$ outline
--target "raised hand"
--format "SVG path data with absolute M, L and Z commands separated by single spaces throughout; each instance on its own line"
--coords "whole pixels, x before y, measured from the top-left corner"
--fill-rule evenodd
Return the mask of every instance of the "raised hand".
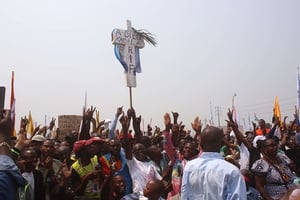
M 172 112 L 173 117 L 174 121 L 174 124 L 177 124 L 177 122 L 179 115 L 177 112 Z
M 201 119 L 200 121 L 198 116 L 196 117 L 195 118 L 193 123 L 191 123 L 191 125 L 193 129 L 196 133 L 200 133 L 202 128 Z
M 25 115 L 24 119 L 23 117 L 21 117 L 20 126 L 22 128 L 25 130 L 26 130 L 26 127 L 29 122 L 29 121 Z
M 135 118 L 134 120 L 134 124 L 136 127 L 140 127 L 141 121 L 141 114 L 140 116 Z
M 90 110 L 89 108 L 88 111 L 87 116 L 90 121 L 93 117 L 93 115 L 96 109 L 96 107 L 91 106 Z
M 133 108 L 129 108 L 127 111 L 127 115 L 129 119 L 133 118 L 134 120 L 136 118 L 136 114 L 134 109 Z
M 165 128 L 168 132 L 172 127 L 170 116 L 168 113 L 165 113 L 164 118 L 164 119 Z
M 228 118 L 229 121 L 234 123 L 233 117 L 233 113 L 232 110 L 228 109 L 228 110 L 227 114 Z
M 93 115 L 94 111 L 95 113 L 96 107 L 91 106 L 91 108 L 90 108 L 86 111 L 85 111 L 83 116 L 84 118 L 85 119 L 90 121 L 92 119 Z
M 119 107 L 118 106 L 115 116 L 118 117 L 123 113 L 123 106 Z
M 3 111 L 3 109 L 0 113 L 2 113 L 0 116 L 0 142 L 8 142 L 10 145 L 11 139 L 12 125 L 11 119 L 10 117 L 11 113 L 10 110 L 7 110 L 3 113 Z
M 33 132 L 34 134 L 38 132 L 40 128 L 41 125 L 39 124 L 34 130 Z
M 160 128 L 157 126 L 155 126 L 154 134 L 152 135 L 156 136 L 160 136 L 161 134 Z
M 121 124 L 123 129 L 127 130 L 129 128 L 129 124 L 130 120 L 129 121 L 128 115 L 127 117 L 124 113 L 124 111 L 122 115 L 119 120 L 119 121 Z
M 228 127 L 235 128 L 237 128 L 237 124 L 234 122 L 233 117 L 233 112 L 229 109 L 228 108 L 227 117 L 228 115 L 228 120 L 226 120 Z
M 179 133 L 180 127 L 182 122 L 179 124 L 174 124 L 172 127 L 172 132 L 175 133 Z

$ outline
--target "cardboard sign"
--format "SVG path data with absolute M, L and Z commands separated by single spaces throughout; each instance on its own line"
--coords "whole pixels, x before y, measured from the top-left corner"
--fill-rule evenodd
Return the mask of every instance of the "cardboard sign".
M 65 136 L 69 134 L 73 131 L 74 131 L 78 132 L 79 130 L 82 118 L 82 116 L 74 115 L 62 115 L 58 116 L 58 126 L 60 131 L 58 136 L 60 140 L 63 140 Z

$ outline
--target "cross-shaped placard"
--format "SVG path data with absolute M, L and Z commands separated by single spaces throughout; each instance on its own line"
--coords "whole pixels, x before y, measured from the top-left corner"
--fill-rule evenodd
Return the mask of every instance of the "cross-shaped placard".
M 125 70 L 126 74 L 126 79 L 127 87 L 129 87 L 130 99 L 130 106 L 132 109 L 132 92 L 131 88 L 136 86 L 136 72 L 141 72 L 139 57 L 139 49 L 144 47 L 145 45 L 144 41 L 141 35 L 139 35 L 136 31 L 135 32 L 131 26 L 131 21 L 127 19 L 127 30 L 118 29 L 114 29 L 112 33 L 112 43 L 115 44 L 115 54 L 116 56 L 123 66 Z
M 127 30 L 118 29 L 114 29 L 112 33 L 112 43 L 116 45 L 117 45 L 116 55 L 122 64 L 126 72 L 127 86 L 130 87 L 136 87 L 136 72 L 139 72 L 140 66 L 136 52 L 136 48 L 143 48 L 145 45 L 144 41 L 139 34 L 132 29 L 131 25 L 131 21 L 127 20 Z

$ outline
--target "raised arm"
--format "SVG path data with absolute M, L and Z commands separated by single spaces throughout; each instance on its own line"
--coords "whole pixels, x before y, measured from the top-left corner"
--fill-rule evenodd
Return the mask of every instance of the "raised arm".
M 115 132 L 118 120 L 123 111 L 123 106 L 119 107 L 118 107 L 116 112 L 115 117 L 111 124 L 111 127 L 109 129 L 109 133 L 108 137 L 111 138 L 115 138 L 116 136 Z
M 201 137 L 201 131 L 202 127 L 201 120 L 200 121 L 198 116 L 196 117 L 195 118 L 193 123 L 191 123 L 191 125 L 192 127 L 195 132 L 194 139 L 196 141 L 200 143 Z
M 234 121 L 233 118 L 233 114 L 231 110 L 229 108 L 227 115 L 228 116 L 228 120 L 226 120 L 229 127 L 231 127 L 234 133 L 235 134 L 239 144 L 244 143 L 244 144 L 248 149 L 249 151 L 254 149 L 253 145 L 247 140 L 239 130 L 237 125 Z
M 120 122 L 122 127 L 121 132 L 122 133 L 123 133 L 124 138 L 123 138 L 125 146 L 125 151 L 126 159 L 127 159 L 131 160 L 133 156 L 132 153 L 132 146 L 128 138 L 128 132 L 130 124 L 130 118 L 124 114 L 124 111 L 121 117 L 120 116 L 119 122 Z
M 175 147 L 178 147 L 178 145 L 180 138 L 180 128 L 181 124 L 178 124 L 178 120 L 179 114 L 176 112 L 172 112 L 173 116 L 174 123 L 172 125 L 172 129 L 171 127 L 172 132 L 171 136 L 172 138 L 172 142 Z
M 90 109 L 89 109 L 85 112 L 84 112 L 82 120 L 81 128 L 79 134 L 79 138 L 78 138 L 79 140 L 86 139 L 86 140 L 90 138 L 90 132 L 89 134 L 90 128 L 90 123 L 92 119 L 94 111 L 96 110 L 96 106 L 94 109 L 92 105 Z
M 176 157 L 175 151 L 174 150 L 174 146 L 172 142 L 170 131 L 172 125 L 171 125 L 170 121 L 170 117 L 168 113 L 167 112 L 164 116 L 165 131 L 164 129 L 163 134 L 164 139 L 163 144 L 164 150 L 166 151 L 167 155 L 171 162 L 171 164 L 174 164 Z
M 136 117 L 136 114 L 134 109 L 132 108 L 128 110 L 127 114 L 129 118 L 132 118 L 133 122 L 133 127 L 135 135 L 135 139 L 137 142 L 140 141 L 141 138 L 143 134 L 140 128 L 141 120 L 141 115 L 138 117 Z
M 274 120 L 273 125 L 269 133 L 264 135 L 266 136 L 264 137 L 268 138 L 272 138 L 274 136 L 276 129 L 279 125 L 279 121 L 278 117 L 274 116 Z

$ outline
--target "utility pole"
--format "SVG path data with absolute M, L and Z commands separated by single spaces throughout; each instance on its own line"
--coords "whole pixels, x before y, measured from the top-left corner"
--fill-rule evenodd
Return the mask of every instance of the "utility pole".
M 214 125 L 213 115 L 212 110 L 212 104 L 210 100 L 210 125 Z
M 221 107 L 220 106 L 216 106 L 215 109 L 216 114 L 217 114 L 218 122 L 218 126 L 220 129 L 220 119 L 221 111 Z

